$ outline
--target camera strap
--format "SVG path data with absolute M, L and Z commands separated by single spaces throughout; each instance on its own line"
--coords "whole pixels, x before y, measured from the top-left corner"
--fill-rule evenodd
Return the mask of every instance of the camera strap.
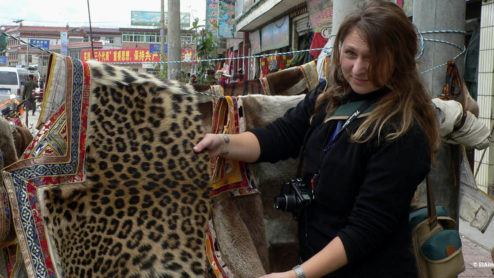
M 358 116 L 372 105 L 377 100 L 365 100 L 345 121 L 342 126 L 341 123 L 337 123 L 337 126 L 327 145 L 324 149 L 326 152 L 332 144 L 340 137 L 342 133 Z M 302 147 L 299 156 L 299 162 L 297 168 L 297 177 L 301 177 L 303 164 L 303 159 L 306 145 L 308 138 L 312 131 L 316 126 L 323 121 L 315 121 L 315 123 L 311 125 L 305 134 Z M 314 178 L 311 182 L 311 186 L 314 187 Z M 316 115 L 318 119 L 321 115 Z

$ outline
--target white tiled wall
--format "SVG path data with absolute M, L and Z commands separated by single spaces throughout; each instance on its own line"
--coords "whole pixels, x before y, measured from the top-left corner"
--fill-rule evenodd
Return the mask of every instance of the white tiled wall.
M 494 123 L 494 34 L 494 0 L 488 0 L 482 2 L 481 19 L 480 50 L 479 56 L 478 89 L 478 102 L 480 110 L 479 117 L 487 127 L 492 128 Z M 487 185 L 494 184 L 494 144 L 485 150 L 475 152 L 475 173 L 478 169 L 476 180 L 478 187 L 487 193 Z

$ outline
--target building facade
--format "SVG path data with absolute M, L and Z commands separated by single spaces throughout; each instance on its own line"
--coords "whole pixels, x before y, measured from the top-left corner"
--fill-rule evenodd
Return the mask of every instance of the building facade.
M 290 0 L 286 1 L 274 0 L 255 1 L 251 0 L 241 0 L 235 2 L 235 13 L 236 31 L 243 33 L 243 39 L 239 41 L 229 40 L 226 57 L 252 57 L 244 60 L 234 60 L 232 67 L 233 74 L 240 68 L 246 73 L 246 78 L 253 79 L 284 68 L 309 62 L 317 57 L 318 53 L 314 52 L 290 53 L 294 51 L 322 47 L 327 40 L 330 31 L 332 11 L 332 1 L 307 0 Z M 252 58 L 262 54 L 270 54 L 273 56 Z M 276 53 L 289 53 L 276 55 Z
M 37 67 L 43 77 L 46 73 L 50 53 L 29 46 L 20 40 L 40 46 L 50 52 L 61 53 L 77 59 L 86 60 L 94 58 L 103 62 L 115 63 L 142 72 L 155 72 L 156 66 L 149 62 L 159 62 L 160 58 L 152 59 L 148 57 L 159 55 L 160 29 L 156 28 L 125 28 L 71 27 L 25 26 L 21 24 L 6 28 L 5 33 L 19 39 L 9 38 L 7 49 L 7 61 L 6 66 L 19 67 Z M 192 32 L 187 30 L 181 30 L 182 47 L 185 58 L 191 59 L 193 50 Z M 139 54 L 134 55 L 135 51 Z M 91 45 L 91 36 L 93 41 Z

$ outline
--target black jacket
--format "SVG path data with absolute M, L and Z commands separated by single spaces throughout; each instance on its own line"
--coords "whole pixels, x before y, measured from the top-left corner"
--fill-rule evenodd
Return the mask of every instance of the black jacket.
M 383 139 L 393 128 L 389 123 L 382 133 L 380 142 L 376 138 L 361 144 L 350 141 L 349 134 L 355 131 L 368 113 L 364 113 L 360 117 L 353 121 L 327 150 L 329 137 L 333 133 L 337 120 L 327 119 L 314 127 L 307 141 L 304 159 L 305 165 L 305 178 L 317 172 L 321 172 L 315 190 L 315 199 L 307 210 L 306 218 L 299 221 L 299 235 L 301 251 L 309 249 L 318 252 L 338 235 L 342 240 L 349 264 L 326 277 L 416 277 L 416 269 L 413 255 L 410 251 L 410 232 L 408 228 L 408 217 L 410 203 L 417 185 L 423 180 L 430 169 L 430 153 L 425 132 L 416 123 L 402 136 L 390 142 Z M 314 91 L 310 92 L 302 102 L 265 128 L 252 130 L 260 142 L 261 154 L 259 161 L 268 161 L 273 162 L 291 157 L 297 157 L 302 144 L 305 133 L 310 126 L 309 120 L 314 110 L 315 99 L 325 84 L 321 84 Z M 351 93 L 348 100 L 349 104 L 366 99 L 377 100 L 388 91 L 381 90 L 365 95 Z M 302 251 L 303 260 L 309 259 L 310 255 Z
M 32 91 L 37 88 L 37 83 L 32 80 L 28 80 L 24 85 L 22 98 L 24 99 L 22 100 L 30 100 L 34 99 L 34 96 Z

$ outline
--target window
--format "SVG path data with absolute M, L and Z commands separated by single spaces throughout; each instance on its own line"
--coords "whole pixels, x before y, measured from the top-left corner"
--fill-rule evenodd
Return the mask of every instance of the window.
M 159 40 L 159 34 L 155 33 L 147 32 L 124 32 L 122 38 L 124 42 L 158 42 Z
M 17 76 L 15 72 L 11 72 L 1 71 L 0 74 L 0 84 L 11 85 L 17 85 Z

